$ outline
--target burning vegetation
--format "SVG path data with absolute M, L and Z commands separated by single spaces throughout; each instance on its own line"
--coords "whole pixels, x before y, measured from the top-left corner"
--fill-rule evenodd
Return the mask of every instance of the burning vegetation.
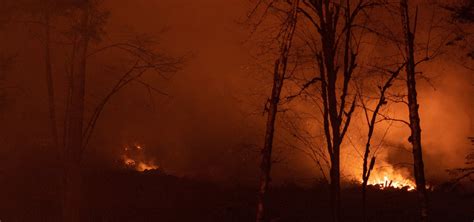
M 155 163 L 155 161 L 147 156 L 145 152 L 145 148 L 142 144 L 135 143 L 131 145 L 125 145 L 124 147 L 121 161 L 124 167 L 128 169 L 132 169 L 137 171 L 158 170 L 159 166 Z
M 373 175 L 371 179 L 369 180 L 368 185 L 371 185 L 377 187 L 381 189 L 393 188 L 398 189 L 404 189 L 408 191 L 414 191 L 416 187 L 416 186 L 415 182 L 410 179 L 408 179 L 399 174 L 393 173 L 384 173 L 377 175 Z

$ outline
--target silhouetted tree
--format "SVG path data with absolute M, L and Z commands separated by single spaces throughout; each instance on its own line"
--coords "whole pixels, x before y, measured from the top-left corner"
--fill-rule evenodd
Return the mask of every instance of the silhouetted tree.
M 81 176 L 80 174 L 83 155 L 98 120 L 104 108 L 114 95 L 132 82 L 136 82 L 146 87 L 150 92 L 154 92 L 164 95 L 168 95 L 140 79 L 147 71 L 154 71 L 161 75 L 178 71 L 184 62 L 182 58 L 175 58 L 157 52 L 146 44 L 149 40 L 138 38 L 134 41 L 114 43 L 92 50 L 91 43 L 100 40 L 108 15 L 101 7 L 101 0 L 91 0 L 76 5 L 76 10 L 69 15 L 72 22 L 72 30 L 70 35 L 72 40 L 71 60 L 69 72 L 69 80 L 64 137 L 64 146 L 63 157 L 65 174 L 64 175 L 64 215 L 65 221 L 77 221 L 79 217 L 79 210 Z M 124 54 L 130 59 L 134 61 L 130 68 L 124 73 L 113 87 L 95 107 L 89 119 L 85 122 L 85 100 L 87 65 L 90 58 L 108 50 L 117 50 Z
M 359 17 L 363 16 L 365 10 L 377 5 L 377 1 L 360 0 L 355 2 L 347 1 L 339 1 L 321 0 L 319 1 L 304 1 L 300 10 L 308 20 L 313 29 L 319 44 L 314 46 L 315 62 L 317 64 L 319 75 L 309 82 L 312 83 L 320 83 L 319 95 L 322 99 L 322 113 L 323 125 L 327 149 L 330 159 L 331 166 L 329 175 L 330 179 L 332 210 L 333 221 L 340 221 L 341 213 L 340 180 L 340 152 L 343 141 L 350 124 L 356 105 L 356 97 L 351 91 L 351 86 L 357 65 L 360 36 L 357 36 L 355 30 Z
M 5 0 L 1 2 L 9 9 L 9 14 L 14 15 L 7 18 L 2 18 L 1 20 L 16 24 L 31 25 L 39 27 L 42 33 L 36 36 L 40 41 L 44 49 L 42 58 L 44 59 L 45 81 L 47 88 L 48 100 L 49 118 L 50 122 L 49 126 L 52 139 L 51 140 L 52 146 L 58 157 L 60 152 L 58 131 L 57 124 L 56 103 L 54 85 L 54 79 L 52 61 L 52 24 L 54 20 L 61 16 L 63 16 L 76 4 L 70 0 Z
M 366 222 L 367 220 L 367 203 L 366 199 L 367 187 L 370 176 L 375 164 L 376 160 L 376 156 L 372 155 L 370 158 L 371 147 L 371 143 L 378 117 L 380 113 L 382 107 L 388 103 L 386 98 L 386 94 L 389 89 L 390 88 L 404 66 L 404 64 L 397 69 L 393 71 L 388 70 L 384 70 L 385 72 L 389 72 L 390 76 L 382 86 L 378 86 L 379 91 L 378 100 L 376 104 L 374 109 L 370 109 L 366 104 L 362 98 L 360 99 L 367 123 L 368 127 L 368 133 L 366 139 L 366 143 L 363 158 L 362 185 L 362 199 L 363 217 Z M 373 113 L 369 116 L 369 112 Z M 371 161 L 369 163 L 369 156 Z M 362 95 L 359 96 L 362 97 Z
M 291 10 L 287 13 L 287 17 L 281 29 L 280 45 L 279 52 L 280 54 L 274 65 L 273 84 L 270 98 L 268 101 L 268 106 L 266 110 L 268 114 L 267 119 L 264 146 L 261 152 L 262 159 L 260 168 L 260 183 L 257 201 L 257 205 L 256 222 L 268 221 L 268 215 L 266 215 L 266 194 L 271 181 L 272 153 L 273 145 L 274 141 L 275 123 L 278 111 L 278 107 L 280 102 L 280 96 L 284 82 L 287 77 L 287 71 L 288 59 L 292 44 L 297 22 L 297 12 L 299 0 L 295 0 L 291 2 Z
M 44 49 L 45 83 L 46 81 L 48 96 L 48 106 L 49 112 L 50 128 L 52 139 L 52 145 L 58 156 L 60 156 L 59 138 L 58 131 L 57 122 L 56 105 L 52 59 L 52 22 L 57 16 L 64 15 L 64 11 L 69 9 L 73 6 L 69 1 L 42 0 L 36 3 L 32 3 L 27 0 L 23 6 L 31 5 L 34 7 L 24 7 L 26 10 L 30 10 L 30 12 L 33 16 L 38 18 L 38 23 L 43 30 L 42 42 Z
M 96 5 L 91 2 L 85 2 L 82 4 L 78 5 L 75 13 L 77 20 L 73 46 L 72 65 L 70 76 L 69 94 L 67 103 L 66 124 L 65 129 L 63 158 L 64 164 L 64 194 L 63 211 L 64 221 L 72 222 L 77 221 L 81 221 L 80 216 L 80 205 L 81 201 L 80 190 L 81 177 L 80 168 L 81 152 L 83 141 L 84 98 L 85 94 L 85 85 L 87 66 L 87 57 L 90 41 L 94 32 L 97 28 L 94 23 L 94 12 Z
M 412 30 L 411 18 L 409 10 L 408 0 L 400 0 L 400 7 L 402 24 L 402 28 L 404 35 L 404 57 L 406 60 L 406 80 L 408 100 L 409 118 L 411 134 L 408 141 L 412 144 L 414 164 L 414 172 L 417 192 L 420 205 L 420 221 L 428 221 L 428 199 L 427 195 L 422 152 L 420 119 L 416 85 L 416 78 L 415 47 L 415 38 L 417 19 L 417 13 L 415 16 L 414 27 Z

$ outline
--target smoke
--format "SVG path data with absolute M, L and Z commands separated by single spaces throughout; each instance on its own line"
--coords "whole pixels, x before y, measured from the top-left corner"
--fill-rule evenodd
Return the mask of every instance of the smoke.
M 261 114 L 268 89 L 257 76 L 266 75 L 244 68 L 254 61 L 251 56 L 252 46 L 244 43 L 249 33 L 238 23 L 250 8 L 239 0 L 225 1 L 218 0 L 184 1 L 115 0 L 106 2 L 106 6 L 110 11 L 110 18 L 102 44 L 112 43 L 130 36 L 130 33 L 144 33 L 148 36 L 156 36 L 159 50 L 174 56 L 186 56 L 187 60 L 183 69 L 173 75 L 161 76 L 155 73 L 147 73 L 142 79 L 167 94 L 166 96 L 152 92 L 141 84 L 132 84 L 113 97 L 103 112 L 86 153 L 86 163 L 102 167 L 112 167 L 121 157 L 121 153 L 125 144 L 140 143 L 147 147 L 147 152 L 161 169 L 173 174 L 203 178 L 246 182 L 255 180 L 257 175 L 259 149 L 263 142 L 264 118 Z M 446 177 L 443 173 L 446 169 L 460 166 L 470 147 L 467 137 L 472 135 L 472 73 L 453 61 L 444 58 L 439 62 L 431 62 L 423 67 L 423 71 L 434 73 L 436 77 L 431 84 L 421 80 L 419 87 L 420 108 L 425 162 L 425 168 L 429 177 Z M 4 74 L 7 85 L 6 102 L 1 112 L 3 127 L 0 138 L 5 147 L 1 152 L 2 157 L 10 156 L 12 152 L 44 152 L 49 140 L 46 85 L 44 81 L 42 51 L 37 28 L 10 26 L 1 31 L 7 34 L 0 36 L 0 46 L 3 52 L 17 55 L 10 72 Z M 117 80 L 129 62 L 114 51 L 92 60 L 87 77 L 87 109 L 89 114 Z M 320 174 L 314 162 L 300 151 L 290 148 L 285 143 L 292 140 L 278 139 L 275 155 L 278 160 L 274 171 L 277 179 L 314 178 Z M 391 128 L 384 141 L 380 156 L 380 163 L 399 167 L 411 168 L 403 164 L 411 162 L 408 140 L 409 132 L 407 127 L 398 125 Z M 65 95 L 64 84 L 66 80 L 64 59 L 68 48 L 58 43 L 55 47 L 54 64 L 57 89 L 59 119 L 63 118 Z M 343 150 L 349 172 L 361 170 L 360 158 L 350 145 Z M 407 117 L 405 106 L 392 106 L 393 115 L 400 118 Z M 248 95 L 255 91 L 261 92 L 256 98 Z M 364 135 L 364 127 L 360 127 L 359 135 Z M 10 161 L 26 161 L 19 157 Z M 281 130 L 280 135 L 288 136 Z

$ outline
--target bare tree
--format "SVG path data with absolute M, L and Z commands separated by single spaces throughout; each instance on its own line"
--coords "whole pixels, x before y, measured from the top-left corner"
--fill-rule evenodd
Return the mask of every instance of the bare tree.
M 91 0 L 77 5 L 76 11 L 70 17 L 73 22 L 72 39 L 72 50 L 70 62 L 68 96 L 65 118 L 64 131 L 64 149 L 62 154 L 64 165 L 64 178 L 63 215 L 64 221 L 80 221 L 80 204 L 81 165 L 84 154 L 98 120 L 104 108 L 114 95 L 132 82 L 136 82 L 144 86 L 150 91 L 165 95 L 165 93 L 157 89 L 140 79 L 147 71 L 154 71 L 160 74 L 176 72 L 183 63 L 183 58 L 174 58 L 155 51 L 144 43 L 139 41 L 114 43 L 92 50 L 91 44 L 93 40 L 100 40 L 108 14 L 101 10 L 101 0 Z M 92 57 L 102 52 L 113 49 L 120 51 L 133 61 L 131 65 L 96 106 L 87 120 L 85 109 L 85 100 L 87 65 Z
M 60 148 L 59 145 L 59 138 L 58 134 L 55 96 L 53 68 L 52 63 L 52 21 L 72 6 L 72 2 L 68 1 L 40 0 L 41 1 L 21 0 L 14 1 L 8 0 L 3 2 L 3 4 L 9 5 L 11 13 L 17 14 L 15 18 L 10 18 L 8 22 L 37 26 L 43 31 L 38 37 L 43 45 L 44 53 L 42 57 L 44 58 L 45 80 L 47 87 L 48 100 L 49 118 L 49 125 L 51 137 L 52 137 L 51 142 L 53 149 L 59 159 Z
M 336 1 L 322 0 L 320 1 L 304 1 L 300 10 L 305 16 L 314 29 L 320 46 L 314 46 L 315 56 L 315 61 L 317 65 L 319 74 L 310 83 L 320 83 L 319 95 L 322 99 L 322 117 L 327 149 L 330 159 L 331 166 L 329 175 L 330 179 L 332 213 L 333 221 L 340 221 L 341 213 L 340 180 L 340 148 L 350 124 L 356 105 L 356 98 L 351 91 L 351 84 L 357 65 L 358 53 L 360 41 L 360 36 L 356 36 L 355 27 L 359 18 L 363 11 L 376 5 L 376 1 L 371 1 L 359 0 L 354 4 L 349 1 Z
M 131 58 L 133 59 L 132 65 L 119 79 L 105 96 L 100 101 L 95 108 L 86 125 L 83 133 L 84 137 L 84 141 L 81 152 L 81 157 L 90 140 L 98 120 L 107 104 L 112 98 L 113 96 L 131 83 L 136 82 L 146 87 L 149 92 L 153 92 L 163 96 L 168 96 L 168 94 L 160 90 L 141 80 L 141 78 L 147 71 L 153 71 L 161 75 L 164 73 L 174 73 L 181 69 L 182 65 L 184 62 L 184 58 L 175 58 L 156 52 L 143 43 L 122 42 L 124 43 L 117 43 L 108 45 L 95 50 L 88 55 L 89 58 L 105 51 L 114 49 L 123 52 Z
M 59 159 L 61 151 L 59 145 L 59 139 L 57 123 L 56 100 L 55 96 L 54 81 L 52 58 L 52 20 L 59 15 L 57 11 L 62 11 L 66 9 L 72 7 L 70 3 L 68 4 L 64 1 L 61 2 L 49 0 L 42 0 L 39 4 L 39 8 L 35 10 L 39 13 L 40 21 L 39 23 L 44 31 L 43 41 L 44 53 L 45 79 L 47 87 L 48 97 L 48 104 L 50 125 L 50 129 L 52 138 L 52 143 L 53 147 Z
M 39 18 L 38 24 L 40 25 L 44 32 L 42 40 L 44 51 L 45 80 L 47 86 L 49 115 L 51 136 L 52 136 L 52 145 L 59 159 L 61 155 L 61 149 L 59 145 L 60 142 L 57 124 L 58 120 L 57 121 L 56 101 L 54 83 L 55 85 L 52 61 L 52 27 L 54 19 L 60 16 L 64 16 L 66 14 L 62 11 L 66 11 L 72 7 L 74 7 L 74 2 L 66 0 L 61 1 L 51 0 L 41 0 L 35 8 L 34 6 L 32 13 L 37 15 Z M 27 0 L 26 4 L 36 5 Z
M 422 152 L 420 118 L 418 110 L 419 110 L 419 105 L 417 99 L 416 79 L 415 46 L 414 42 L 415 38 L 417 19 L 417 13 L 415 14 L 414 29 L 411 28 L 411 17 L 409 13 L 409 6 L 408 0 L 400 0 L 400 5 L 402 25 L 404 36 L 405 47 L 404 56 L 406 60 L 406 79 L 408 98 L 408 104 L 410 125 L 411 135 L 408 141 L 412 144 L 414 164 L 414 172 L 417 192 L 420 205 L 420 221 L 428 221 L 428 199 L 427 195 Z
M 55 99 L 54 84 L 52 67 L 51 56 L 51 37 L 50 18 L 50 14 L 47 10 L 44 15 L 44 27 L 45 35 L 44 44 L 45 58 L 45 68 L 46 80 L 48 92 L 48 102 L 50 123 L 51 133 L 53 141 L 53 145 L 55 150 L 59 154 L 58 150 L 59 144 L 57 127 L 56 122 L 57 122 L 56 117 Z
M 64 176 L 63 181 L 64 185 L 63 208 L 63 217 L 64 221 L 71 222 L 80 221 L 80 185 L 81 181 L 80 172 L 80 152 L 82 148 L 83 140 L 84 97 L 85 93 L 85 86 L 88 48 L 91 37 L 92 29 L 91 25 L 93 5 L 88 2 L 78 5 L 77 12 L 78 16 L 77 33 L 75 36 L 72 65 L 70 80 L 70 89 L 67 104 L 66 123 L 64 135 L 65 140 L 64 143 L 65 145 L 63 153 L 64 169 Z
M 297 12 L 299 0 L 295 0 L 291 3 L 292 9 L 287 13 L 288 17 L 283 25 L 282 30 L 280 50 L 280 54 L 274 65 L 273 84 L 270 98 L 266 110 L 268 113 L 264 143 L 264 146 L 261 152 L 262 158 L 260 169 L 260 183 L 257 200 L 257 206 L 256 221 L 259 222 L 267 221 L 268 217 L 265 207 L 266 195 L 271 179 L 272 156 L 272 152 L 274 140 L 275 125 L 282 88 L 284 84 L 285 78 L 287 78 L 287 71 L 288 59 L 297 23 Z
M 363 217 L 365 221 L 368 221 L 367 216 L 367 194 L 367 187 L 370 176 L 375 164 L 376 158 L 375 154 L 370 157 L 371 147 L 371 143 L 377 121 L 377 118 L 380 112 L 382 107 L 387 104 L 386 95 L 387 90 L 392 86 L 393 82 L 398 76 L 404 65 L 401 65 L 398 69 L 393 71 L 385 70 L 383 71 L 391 73 L 389 77 L 383 85 L 378 87 L 379 89 L 379 93 L 378 100 L 374 109 L 372 110 L 368 107 L 362 98 L 362 95 L 359 95 L 360 99 L 367 123 L 368 129 L 368 133 L 366 139 L 366 143 L 363 158 L 362 186 L 362 199 Z M 373 112 L 369 118 L 369 111 Z M 369 156 L 370 158 L 370 164 L 369 161 Z

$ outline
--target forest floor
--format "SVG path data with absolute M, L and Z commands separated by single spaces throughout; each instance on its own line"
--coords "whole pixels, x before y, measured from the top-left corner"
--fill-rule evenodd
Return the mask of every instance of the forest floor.
M 83 198 L 82 221 L 101 222 L 134 222 L 157 221 L 171 222 L 192 221 L 241 222 L 254 220 L 256 188 L 237 186 L 223 186 L 211 183 L 176 177 L 155 171 L 141 172 L 118 170 L 112 171 L 88 172 L 83 179 L 82 193 Z M 60 208 L 59 191 L 57 176 L 45 170 L 27 172 L 16 178 L 0 175 L 0 221 L 5 222 L 30 221 L 60 221 L 58 212 Z M 286 185 L 274 186 L 269 193 L 269 213 L 275 222 L 330 221 L 330 204 L 327 186 L 319 184 L 312 187 L 302 187 L 294 185 Z M 397 189 L 381 190 L 372 187 L 368 192 L 368 214 L 371 221 L 401 221 L 406 222 L 417 221 L 417 210 L 416 193 Z M 474 194 L 458 191 L 430 191 L 430 200 L 432 221 L 472 221 L 474 217 Z M 342 190 L 343 204 L 343 221 L 361 221 L 362 215 L 360 187 L 350 186 Z

